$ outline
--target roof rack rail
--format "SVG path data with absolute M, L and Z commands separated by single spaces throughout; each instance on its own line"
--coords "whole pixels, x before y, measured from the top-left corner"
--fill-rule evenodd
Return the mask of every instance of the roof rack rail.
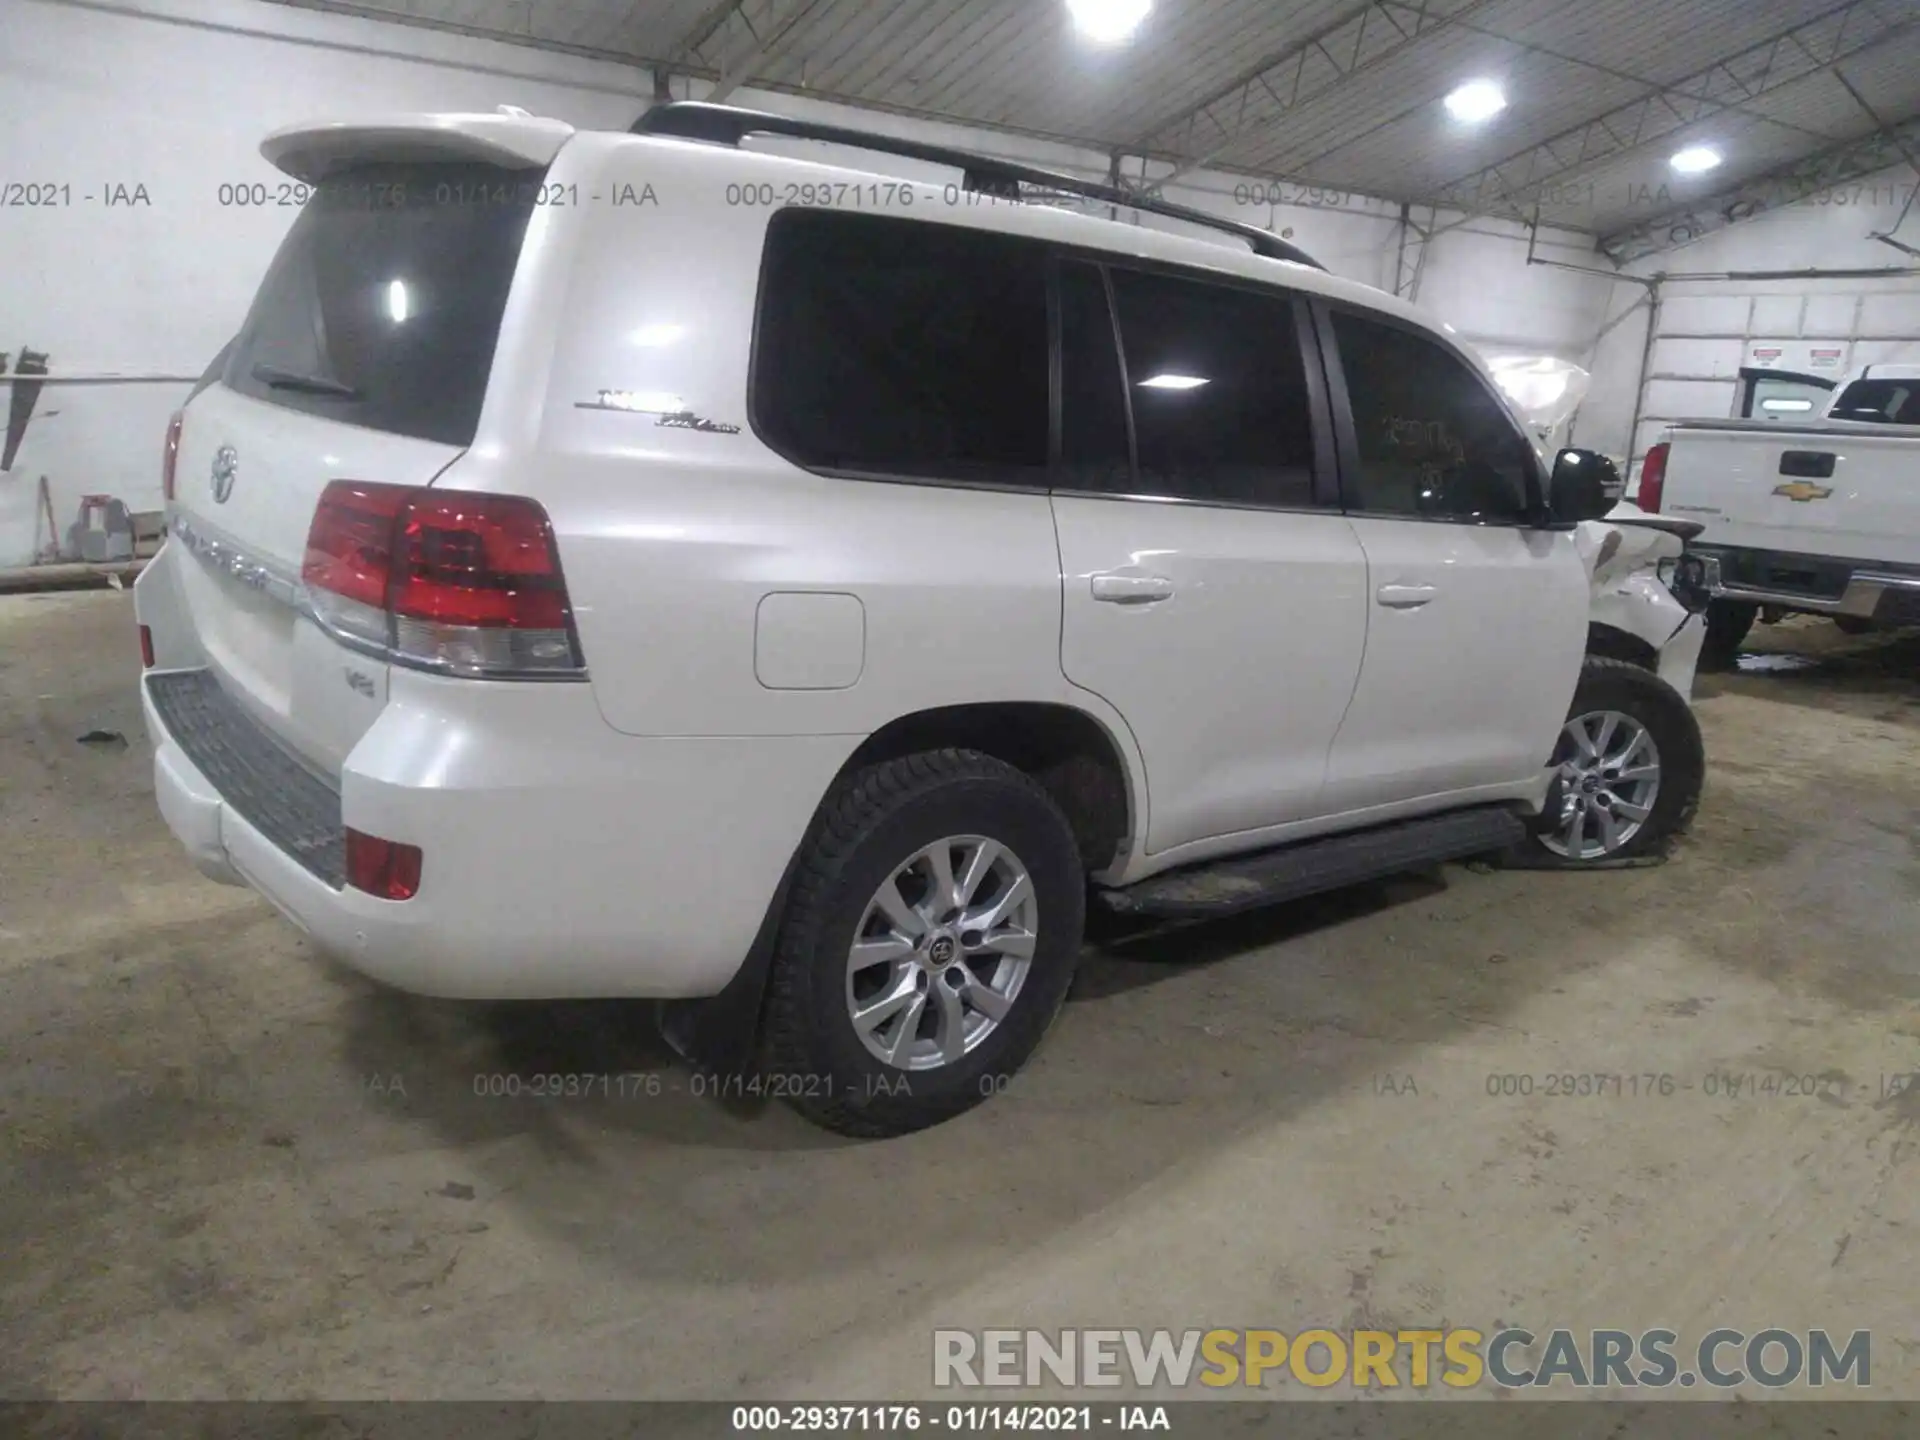
M 1304 250 L 1260 227 L 1063 173 L 994 158 L 967 151 L 845 127 L 705 102 L 680 101 L 656 105 L 634 122 L 629 133 L 704 141 L 736 146 L 750 134 L 771 134 L 838 144 L 962 169 L 966 190 L 1019 201 L 1022 185 L 1043 188 L 1221 231 L 1247 242 L 1256 254 L 1324 270 L 1323 266 Z

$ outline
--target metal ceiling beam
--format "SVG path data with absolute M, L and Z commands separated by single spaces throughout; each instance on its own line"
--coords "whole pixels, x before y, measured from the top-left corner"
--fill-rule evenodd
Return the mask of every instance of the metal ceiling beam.
M 1807 198 L 1822 191 L 1903 165 L 1910 146 L 1920 142 L 1920 116 L 1914 116 L 1896 125 L 1765 172 L 1706 199 L 1603 237 L 1598 248 L 1620 266 L 1686 243 L 1704 235 Z
M 1263 59 L 1229 86 L 1147 128 L 1122 148 L 1127 153 L 1175 160 L 1177 168 L 1151 182 L 1157 188 L 1216 161 L 1252 132 L 1272 124 L 1277 118 L 1412 46 L 1416 41 L 1487 5 L 1492 0 L 1370 0 L 1313 35 Z
M 1846 0 L 1816 18 L 1782 31 L 1734 55 L 1670 83 L 1656 87 L 1625 104 L 1447 184 L 1422 199 L 1450 208 L 1522 207 L 1547 186 L 1644 147 L 1712 115 L 1741 107 L 1758 97 L 1827 70 L 1835 64 L 1920 25 L 1909 4 L 1878 0 Z
M 628 66 L 645 63 L 647 58 L 636 53 L 599 46 L 580 45 L 538 35 L 531 29 L 532 11 L 527 11 L 528 29 L 522 33 L 460 21 L 445 20 L 371 3 L 357 3 L 353 0 L 267 0 L 271 3 L 292 8 L 340 15 L 387 24 L 406 26 L 491 42 Z M 250 26 L 167 16 L 169 23 L 192 25 L 199 28 L 243 35 L 266 34 Z M 377 48 L 327 42 L 325 48 L 374 54 L 395 53 Z M 135 11 L 133 7 L 109 5 L 92 0 L 101 9 L 123 9 L 152 18 L 163 18 L 150 11 Z M 448 68 L 475 68 L 448 61 L 431 60 L 423 62 Z M 319 44 L 309 39 L 296 43 Z M 275 39 L 290 38 L 276 33 Z M 590 86 L 599 91 L 606 86 Z
M 1414 220 L 1414 206 L 1402 202 L 1399 211 L 1399 229 L 1393 289 L 1395 295 L 1410 301 L 1417 300 L 1419 285 L 1424 271 L 1436 213 L 1428 208 L 1424 226 Z
M 692 62 L 704 48 L 737 15 L 745 0 L 717 0 L 672 48 L 671 57 L 675 63 Z
M 1589 59 L 1509 36 L 1486 26 L 1455 17 L 1450 23 L 1467 32 L 1490 39 L 1513 50 L 1585 70 L 1652 92 L 1663 88 L 1660 82 Z M 1432 106 L 1431 99 L 1424 99 L 1388 114 L 1361 129 L 1344 134 L 1338 141 L 1304 158 L 1289 162 L 1297 173 L 1312 174 L 1316 165 L 1352 145 L 1400 124 Z M 1727 104 L 1727 111 L 1745 115 L 1823 143 L 1833 137 L 1755 110 L 1740 104 Z M 1525 207 L 1514 207 L 1514 217 L 1519 218 Z
M 1920 181 L 1920 156 L 1880 114 L 1840 69 L 1836 66 L 1833 73 L 1859 107 L 1882 133 L 1887 134 L 1899 147 L 1904 159 Z M 1914 205 L 1916 187 L 1909 187 L 1907 198 L 1892 225 L 1884 232 L 1869 232 L 1869 237 L 1887 244 L 1910 255 L 1920 256 L 1920 251 L 1894 237 Z
M 1464 30 L 1502 43 L 1522 52 L 1649 89 L 1667 88 L 1661 83 L 1636 72 L 1623 70 L 1593 59 L 1569 53 L 1536 43 L 1507 36 L 1488 26 L 1468 22 L 1461 25 Z M 1824 134 L 1747 107 L 1740 102 L 1724 102 L 1724 109 L 1759 119 L 1788 130 L 1822 140 L 1830 138 Z
M 724 103 L 737 87 L 751 82 L 753 70 L 769 57 L 805 17 L 820 7 L 824 0 L 723 0 L 703 15 L 675 50 L 679 63 L 698 66 L 719 76 L 711 92 L 703 98 L 712 103 Z

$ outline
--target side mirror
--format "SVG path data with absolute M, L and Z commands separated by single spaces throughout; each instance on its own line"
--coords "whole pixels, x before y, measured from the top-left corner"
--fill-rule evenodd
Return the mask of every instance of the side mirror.
M 1601 519 L 1621 501 L 1625 487 L 1618 468 L 1610 458 L 1596 451 L 1570 448 L 1561 450 L 1556 458 L 1549 483 L 1548 508 L 1555 521 L 1570 522 Z

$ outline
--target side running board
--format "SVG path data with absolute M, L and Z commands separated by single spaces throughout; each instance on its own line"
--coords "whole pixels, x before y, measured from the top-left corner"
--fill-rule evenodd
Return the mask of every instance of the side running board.
M 1439 863 L 1507 849 L 1525 839 L 1526 828 L 1520 817 L 1502 807 L 1482 807 L 1411 820 L 1230 858 L 1157 876 L 1125 888 L 1100 892 L 1104 903 L 1118 913 L 1166 918 L 1204 918 L 1291 901 L 1306 896 Z

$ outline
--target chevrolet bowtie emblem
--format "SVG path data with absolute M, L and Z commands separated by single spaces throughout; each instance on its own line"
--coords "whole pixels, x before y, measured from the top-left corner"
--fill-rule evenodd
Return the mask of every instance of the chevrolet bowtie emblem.
M 1771 494 L 1784 497 L 1797 502 L 1809 502 L 1830 497 L 1833 492 L 1831 488 L 1818 486 L 1805 481 L 1796 481 L 1776 486 Z

